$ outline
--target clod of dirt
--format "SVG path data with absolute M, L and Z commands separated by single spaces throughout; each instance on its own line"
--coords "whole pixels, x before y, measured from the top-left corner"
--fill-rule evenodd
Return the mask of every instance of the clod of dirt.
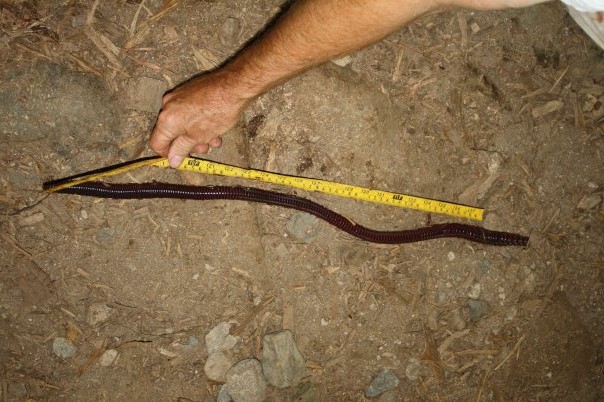
M 228 371 L 227 376 L 227 382 L 228 392 L 234 402 L 260 402 L 265 399 L 267 387 L 266 382 L 262 374 L 262 367 L 259 361 L 253 358 L 249 358 L 239 362 Z
M 83 150 L 96 148 L 101 143 L 107 147 L 115 146 L 115 134 L 119 119 L 116 103 L 111 101 L 113 96 L 104 86 L 101 79 L 71 70 L 61 65 L 39 61 L 29 65 L 19 64 L 2 74 L 0 81 L 0 91 L 3 95 L 0 101 L 0 108 L 5 114 L 0 121 L 0 138 L 2 142 L 28 142 L 49 139 L 51 149 L 67 159 L 74 157 Z
M 505 371 L 505 375 L 502 379 L 507 385 L 505 392 L 501 397 L 506 400 L 527 400 L 535 396 L 535 388 L 539 387 L 540 391 L 539 395 L 542 400 L 598 400 L 597 391 L 589 383 L 602 374 L 594 364 L 597 353 L 593 343 L 593 337 L 578 318 L 577 310 L 572 306 L 563 293 L 555 293 L 544 308 L 543 301 L 527 301 L 520 306 L 516 326 L 519 321 L 525 323 L 517 328 L 523 336 L 524 341 L 521 346 L 521 352 L 512 359 Z
M 262 364 L 263 372 L 268 382 L 272 385 L 278 388 L 284 388 L 297 385 L 303 377 L 305 372 L 305 360 L 299 351 L 290 331 L 286 330 L 279 332 L 268 334 L 263 337 L 263 353 Z
M 127 96 L 129 101 L 127 105 L 128 108 L 144 112 L 157 113 L 161 109 L 162 103 L 162 96 L 168 87 L 164 81 L 159 80 L 148 77 L 138 77 L 128 81 L 125 88 Z
M 72 342 L 65 338 L 61 337 L 56 337 L 53 342 L 53 351 L 57 356 L 61 358 L 66 359 L 70 358 L 74 356 L 77 350 L 76 346 Z
M 365 395 L 368 397 L 375 397 L 398 386 L 400 382 L 398 378 L 395 373 L 390 370 L 382 370 L 372 381 L 368 388 L 365 391 Z

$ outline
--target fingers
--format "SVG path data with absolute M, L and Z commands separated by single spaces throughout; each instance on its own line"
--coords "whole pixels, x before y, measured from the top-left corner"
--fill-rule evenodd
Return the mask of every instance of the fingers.
M 209 146 L 214 148 L 218 148 L 221 147 L 222 143 L 222 141 L 221 137 L 215 137 L 217 138 L 213 138 L 209 143 Z
M 167 158 L 168 158 L 169 163 L 172 168 L 178 168 L 182 162 L 189 154 L 194 148 L 197 145 L 195 140 L 185 135 L 181 135 L 176 138 L 172 143 L 169 149 Z

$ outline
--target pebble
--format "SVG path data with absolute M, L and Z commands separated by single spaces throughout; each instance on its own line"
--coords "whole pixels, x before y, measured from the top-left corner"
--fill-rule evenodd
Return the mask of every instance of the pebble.
M 228 388 L 228 392 L 234 402 L 260 402 L 265 399 L 267 387 L 266 382 L 262 374 L 262 367 L 259 361 L 253 358 L 249 358 L 239 362 L 230 369 L 227 373 L 227 380 L 226 385 Z
M 421 367 L 421 363 L 418 358 L 412 357 L 407 361 L 407 366 L 405 370 L 405 375 L 408 379 L 412 381 L 416 381 L 420 377 L 421 371 L 422 365 Z
M 233 400 L 228 392 L 228 387 L 224 384 L 223 384 L 220 389 L 216 399 L 216 402 L 230 402 Z
M 388 391 L 393 389 L 399 385 L 399 380 L 392 370 L 382 370 L 372 381 L 368 388 L 365 391 L 365 395 L 370 398 L 378 396 Z
M 480 283 L 476 282 L 475 282 L 471 284 L 470 287 L 468 294 L 467 294 L 469 298 L 473 299 L 477 299 L 480 297 L 481 291 L 481 287 Z
M 95 326 L 107 320 L 111 316 L 113 309 L 105 304 L 101 303 L 95 303 L 89 306 L 87 321 L 91 326 Z
M 480 300 L 468 300 L 467 307 L 469 316 L 472 321 L 478 321 L 487 315 L 490 310 L 490 306 L 486 301 Z
M 53 352 L 59 357 L 65 359 L 73 357 L 76 353 L 77 349 L 73 343 L 67 339 L 62 337 L 56 337 L 53 342 Z
M 204 366 L 204 373 L 209 379 L 216 382 L 223 383 L 226 381 L 226 376 L 229 369 L 234 365 L 236 361 L 231 351 L 218 350 L 209 355 Z
M 341 67 L 345 67 L 352 62 L 353 59 L 352 58 L 350 55 L 346 55 L 346 56 L 336 59 L 331 60 L 331 62 Z
M 449 251 L 447 257 L 450 262 L 454 261 L 456 257 L 455 253 L 453 251 Z
M 307 213 L 299 212 L 294 214 L 293 214 L 289 222 L 288 231 L 291 235 L 304 242 L 309 243 L 316 238 L 320 230 L 320 222 L 318 218 Z
M 112 349 L 108 349 L 103 353 L 99 359 L 99 365 L 103 367 L 107 367 L 112 365 L 116 360 L 119 354 L 118 350 Z
M 297 347 L 292 334 L 289 330 L 284 330 L 277 332 L 268 334 L 263 337 L 263 353 L 262 364 L 263 372 L 268 382 L 272 385 L 278 388 L 284 388 L 297 385 L 301 380 L 305 373 L 305 361 Z
M 205 336 L 205 340 L 208 353 L 210 355 L 215 352 L 221 350 L 229 350 L 233 348 L 237 343 L 239 341 L 239 337 L 232 336 L 229 332 L 231 324 L 227 322 L 222 322 L 217 325 Z

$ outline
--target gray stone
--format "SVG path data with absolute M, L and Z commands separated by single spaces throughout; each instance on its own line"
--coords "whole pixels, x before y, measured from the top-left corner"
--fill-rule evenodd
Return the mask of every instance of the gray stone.
M 469 300 L 467 304 L 467 308 L 469 316 L 472 321 L 477 321 L 481 319 L 487 315 L 490 310 L 490 306 L 486 301 L 480 300 Z
M 400 381 L 394 373 L 390 370 L 382 370 L 372 381 L 368 388 L 365 391 L 365 395 L 368 397 L 376 397 L 388 391 L 393 389 L 398 386 Z
M 228 388 L 228 392 L 234 402 L 259 402 L 263 401 L 266 395 L 266 382 L 262 374 L 262 366 L 258 360 L 251 358 L 240 361 L 227 372 L 227 380 L 226 384 Z
M 56 337 L 53 342 L 53 352 L 59 357 L 65 359 L 70 358 L 74 356 L 77 350 L 76 346 L 72 342 L 65 338 L 61 337 Z
M 224 384 L 223 384 L 220 389 L 216 399 L 216 402 L 230 402 L 233 400 L 228 392 L 228 387 Z
M 233 366 L 236 361 L 231 351 L 218 350 L 209 355 L 204 366 L 204 372 L 208 378 L 212 380 L 223 384 L 226 380 L 226 375 L 229 369 Z
M 217 325 L 205 336 L 205 340 L 208 353 L 209 355 L 216 351 L 223 350 L 229 350 L 233 348 L 237 343 L 239 341 L 239 337 L 232 336 L 229 332 L 231 324 L 227 322 L 222 322 Z
M 283 388 L 297 385 L 303 377 L 305 372 L 305 361 L 298 349 L 293 338 L 292 333 L 288 330 L 284 330 L 277 332 L 268 334 L 263 337 L 263 351 L 262 366 L 265 377 L 270 384 L 278 388 Z
M 307 213 L 301 212 L 293 214 L 289 222 L 288 230 L 291 235 L 304 242 L 309 243 L 316 238 L 320 230 L 320 220 L 316 217 Z

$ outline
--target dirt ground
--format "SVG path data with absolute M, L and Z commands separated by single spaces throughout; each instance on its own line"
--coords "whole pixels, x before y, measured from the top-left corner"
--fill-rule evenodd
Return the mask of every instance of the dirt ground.
M 558 3 L 501 12 L 450 11 L 422 18 L 373 46 L 313 70 L 264 95 L 247 110 L 243 120 L 207 158 L 241 166 L 355 184 L 485 207 L 485 228 L 530 234 L 529 248 L 499 248 L 450 239 L 396 246 L 380 246 L 356 240 L 323 222 L 296 211 L 235 201 L 103 200 L 55 194 L 42 199 L 41 182 L 153 154 L 146 146 L 163 91 L 224 61 L 280 12 L 282 0 L 177 1 L 101 1 L 93 15 L 90 1 L 0 1 L 1 48 L 0 147 L 0 393 L 2 401 L 47 400 L 213 400 L 221 385 L 206 378 L 204 337 L 218 322 L 227 321 L 241 338 L 235 349 L 238 358 L 262 357 L 261 336 L 274 330 L 290 329 L 306 361 L 307 375 L 297 387 L 269 390 L 267 400 L 301 400 L 309 388 L 317 400 L 365 400 L 364 391 L 380 369 L 392 369 L 401 382 L 379 400 L 604 400 L 604 206 L 604 53 L 593 45 Z M 299 195 L 313 199 L 365 225 L 390 230 L 461 220 L 297 191 Z M 292 189 L 146 167 L 115 179 L 128 182 L 167 181 L 175 183 L 248 185 L 288 192 Z M 101 364 L 100 356 L 108 349 L 118 350 L 118 359 Z M 60 357 L 58 339 L 75 349 Z

